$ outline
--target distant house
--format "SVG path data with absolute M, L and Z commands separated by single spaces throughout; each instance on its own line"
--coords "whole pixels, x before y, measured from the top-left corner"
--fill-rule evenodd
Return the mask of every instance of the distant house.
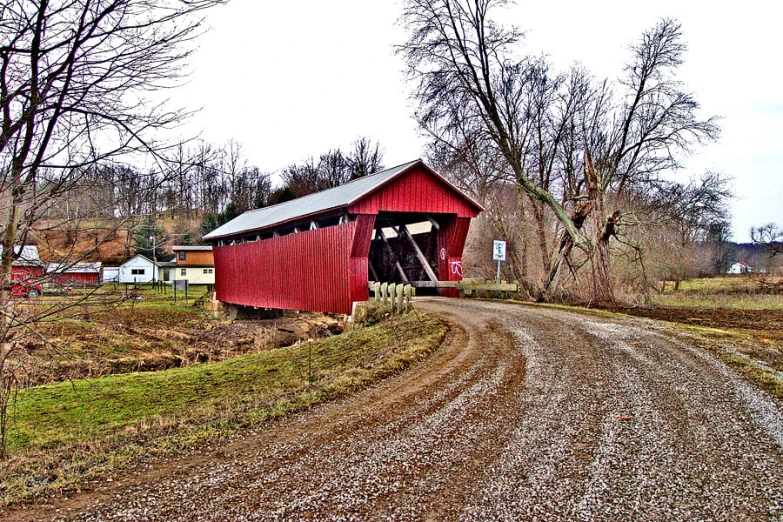
M 751 266 L 744 262 L 737 262 L 733 264 L 730 267 L 727 272 L 729 274 L 740 274 L 751 273 L 755 270 Z
M 215 266 L 212 246 L 195 246 L 175 245 L 171 247 L 175 255 L 174 261 L 176 264 L 172 280 L 188 280 L 188 284 L 193 285 L 214 285 L 215 281 Z
M 53 282 L 60 285 L 73 286 L 98 286 L 100 279 L 102 262 L 84 262 L 71 264 L 65 263 L 49 263 L 46 269 L 46 273 L 51 276 Z
M 159 280 L 158 273 L 158 264 L 144 256 L 139 254 L 129 259 L 120 265 L 117 277 L 117 282 L 122 283 L 149 283 Z

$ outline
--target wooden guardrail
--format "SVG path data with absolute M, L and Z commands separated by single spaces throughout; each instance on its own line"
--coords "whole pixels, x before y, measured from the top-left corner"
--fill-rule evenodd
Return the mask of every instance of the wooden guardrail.
M 411 300 L 415 295 L 415 289 L 411 284 L 377 283 L 373 284 L 374 298 L 376 302 L 382 301 L 384 304 L 391 303 L 392 310 L 401 313 L 411 308 Z
M 485 293 L 497 293 L 500 297 L 511 298 L 519 298 L 519 294 L 520 286 L 518 282 L 509 283 L 505 281 L 498 283 L 491 281 L 480 282 L 480 281 L 471 280 L 458 282 L 455 287 L 459 292 L 461 297 L 472 297 L 480 292 Z
M 403 305 L 406 310 L 410 305 L 410 299 L 416 294 L 416 288 L 452 288 L 458 290 L 461 297 L 473 297 L 480 293 L 494 295 L 503 298 L 519 298 L 520 284 L 516 281 L 509 283 L 505 281 L 498 283 L 491 281 L 483 281 L 475 279 L 469 279 L 461 281 L 414 281 L 404 284 L 370 282 L 370 290 L 374 292 L 375 301 L 392 302 L 393 306 L 399 300 L 395 299 L 398 291 L 403 293 L 402 299 L 408 303 Z

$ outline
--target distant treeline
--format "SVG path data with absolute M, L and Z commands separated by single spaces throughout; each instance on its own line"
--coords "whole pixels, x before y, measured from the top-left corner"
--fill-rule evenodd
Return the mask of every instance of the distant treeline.
M 172 217 L 199 218 L 206 214 L 220 216 L 229 213 L 235 215 L 250 209 L 259 208 L 289 200 L 314 192 L 339 185 L 382 169 L 383 152 L 378 143 L 363 137 L 356 140 L 347 153 L 338 148 L 290 165 L 280 172 L 281 183 L 273 184 L 272 173 L 248 163 L 242 153 L 242 146 L 232 139 L 220 147 L 199 143 L 190 147 L 182 145 L 160 167 L 146 170 L 113 162 L 93 166 L 68 180 L 69 186 L 50 202 L 44 217 L 50 219 L 119 218 L 168 215 Z M 41 186 L 63 182 L 54 175 L 43 174 Z

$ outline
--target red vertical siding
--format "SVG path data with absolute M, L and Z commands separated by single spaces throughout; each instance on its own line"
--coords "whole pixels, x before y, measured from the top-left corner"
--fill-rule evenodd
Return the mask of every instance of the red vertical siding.
M 456 217 L 441 225 L 438 235 L 438 259 L 439 279 L 442 281 L 461 281 L 463 278 L 462 265 L 462 257 L 470 223 L 470 218 L 464 218 Z M 458 293 L 455 289 L 444 289 L 440 291 L 441 295 L 449 297 L 456 297 Z
M 233 246 L 215 247 L 214 251 L 216 267 L 216 290 L 218 300 L 244 306 L 343 313 L 351 313 L 350 273 L 352 269 L 350 260 L 357 228 L 361 223 L 357 221 L 346 224 Z M 366 293 L 366 265 L 364 271 L 364 284 Z
M 349 284 L 350 302 L 366 301 L 369 297 L 368 282 L 368 257 L 372 239 L 372 235 L 375 222 L 375 215 L 358 215 L 355 222 L 356 226 L 351 252 L 350 263 Z
M 29 279 L 38 279 L 43 278 L 44 274 L 44 268 L 41 266 L 12 266 L 12 278 L 16 281 L 21 281 Z
M 56 284 L 67 285 L 97 285 L 99 281 L 98 274 L 96 273 L 65 273 L 54 275 L 53 280 Z
M 414 212 L 456 214 L 461 217 L 475 218 L 479 210 L 451 187 L 420 166 L 397 178 L 377 191 L 360 200 L 348 209 L 350 213 L 363 214 L 376 214 L 381 211 L 398 212 Z
M 476 217 L 481 208 L 427 168 L 419 164 L 346 208 L 356 219 L 349 223 L 250 243 L 214 248 L 217 300 L 233 304 L 269 308 L 307 310 L 337 313 L 351 313 L 351 303 L 368 299 L 368 259 L 376 215 L 380 212 L 435 214 L 442 225 L 437 235 L 439 277 L 445 281 L 462 280 L 461 263 L 470 219 Z M 456 291 L 446 290 L 442 295 L 456 295 Z

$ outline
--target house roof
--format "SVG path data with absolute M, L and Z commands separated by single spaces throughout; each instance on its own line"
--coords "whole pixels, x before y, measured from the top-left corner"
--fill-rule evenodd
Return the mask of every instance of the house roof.
M 159 264 L 141 254 L 138 254 L 128 259 L 119 266 L 123 266 L 125 265 L 134 259 L 139 258 L 140 258 L 152 264 L 157 266 Z
M 416 165 L 422 165 L 478 208 L 483 210 L 481 206 L 468 197 L 441 176 L 430 169 L 419 159 L 349 182 L 338 187 L 311 194 L 294 200 L 246 212 L 204 236 L 207 241 L 266 228 L 329 211 L 350 206 L 408 171 Z
M 213 251 L 213 246 L 190 245 L 175 245 L 171 247 L 172 251 Z
M 67 274 L 84 273 L 88 274 L 93 273 L 95 274 L 100 273 L 102 262 L 84 262 L 82 263 L 76 263 L 72 264 L 66 263 L 49 263 L 46 269 L 46 273 L 63 273 Z

